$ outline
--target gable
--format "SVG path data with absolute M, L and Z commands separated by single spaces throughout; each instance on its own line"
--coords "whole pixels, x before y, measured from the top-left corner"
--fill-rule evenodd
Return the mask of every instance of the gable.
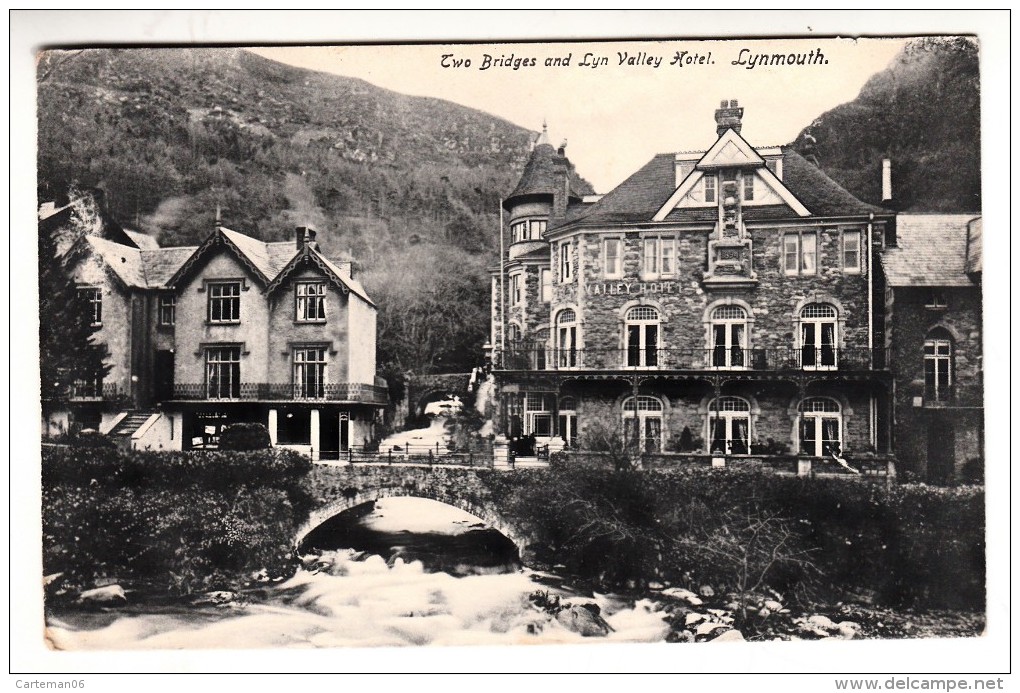
M 721 136 L 695 166 L 699 169 L 707 169 L 727 167 L 758 166 L 764 165 L 764 159 L 738 134 L 730 128 Z
M 168 286 L 175 286 L 201 273 L 213 259 L 225 255 L 229 256 L 238 267 L 240 271 L 248 275 L 264 288 L 269 282 L 269 278 L 264 273 L 257 258 L 250 257 L 229 237 L 224 233 L 225 229 L 218 227 L 214 233 L 189 257 L 167 282 Z M 229 232 L 245 239 L 254 241 L 253 247 L 260 242 L 234 232 Z M 223 272 L 223 266 L 217 267 L 212 271 Z

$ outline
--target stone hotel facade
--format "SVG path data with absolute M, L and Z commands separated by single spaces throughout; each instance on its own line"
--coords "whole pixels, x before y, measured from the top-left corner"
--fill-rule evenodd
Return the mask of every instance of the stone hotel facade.
M 636 453 L 661 460 L 676 452 L 722 457 L 798 456 L 802 470 L 848 460 L 871 471 L 891 469 L 896 435 L 892 327 L 887 321 L 885 285 L 880 265 L 883 248 L 895 241 L 895 213 L 859 201 L 790 147 L 754 147 L 741 136 L 743 108 L 728 100 L 715 112 L 716 138 L 704 151 L 657 155 L 610 193 L 597 197 L 543 131 L 516 188 L 503 202 L 506 252 L 492 273 L 490 354 L 499 394 L 497 428 L 512 448 L 548 444 L 551 449 L 585 447 L 614 432 Z

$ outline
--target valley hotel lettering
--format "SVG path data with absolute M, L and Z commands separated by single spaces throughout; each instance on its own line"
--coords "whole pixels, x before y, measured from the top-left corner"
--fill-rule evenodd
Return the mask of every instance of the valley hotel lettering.
M 633 295 L 656 294 L 678 294 L 680 287 L 678 281 L 661 281 L 659 282 L 610 282 L 588 283 L 584 284 L 585 295 Z

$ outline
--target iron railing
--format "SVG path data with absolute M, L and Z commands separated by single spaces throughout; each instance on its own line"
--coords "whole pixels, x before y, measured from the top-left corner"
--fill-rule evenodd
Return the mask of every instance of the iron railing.
M 623 349 L 601 348 L 561 349 L 529 346 L 496 349 L 493 354 L 493 367 L 499 370 L 526 371 L 561 370 L 626 370 L 681 371 L 685 370 L 772 371 L 808 370 L 813 371 L 856 371 L 887 370 L 889 366 L 889 350 L 885 348 L 805 348 L 781 347 L 744 349 L 723 347 L 708 349 L 672 348 L 668 347 Z
M 331 402 L 348 402 L 384 405 L 388 404 L 388 391 L 386 387 L 360 383 L 337 383 L 306 385 L 285 383 L 175 383 L 173 390 L 174 400 L 252 401 Z
M 107 401 L 119 399 L 128 395 L 125 389 L 114 383 L 105 383 L 100 379 L 81 379 L 73 382 L 70 388 L 69 399 L 76 401 Z

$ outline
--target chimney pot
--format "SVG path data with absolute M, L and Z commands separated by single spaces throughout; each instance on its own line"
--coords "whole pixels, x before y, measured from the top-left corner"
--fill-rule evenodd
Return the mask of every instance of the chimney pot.
M 316 232 L 315 228 L 309 225 L 295 227 L 295 241 L 297 250 L 301 250 L 304 246 L 309 245 L 314 248 L 315 246 Z
M 728 107 L 728 101 L 726 100 L 722 100 L 720 103 L 720 108 L 724 108 L 723 109 Z
M 717 135 L 720 136 L 728 129 L 732 129 L 739 134 L 741 130 L 741 123 L 743 112 L 743 108 L 739 108 L 737 100 L 721 101 L 721 107 L 715 111 L 715 118 L 717 125 Z

